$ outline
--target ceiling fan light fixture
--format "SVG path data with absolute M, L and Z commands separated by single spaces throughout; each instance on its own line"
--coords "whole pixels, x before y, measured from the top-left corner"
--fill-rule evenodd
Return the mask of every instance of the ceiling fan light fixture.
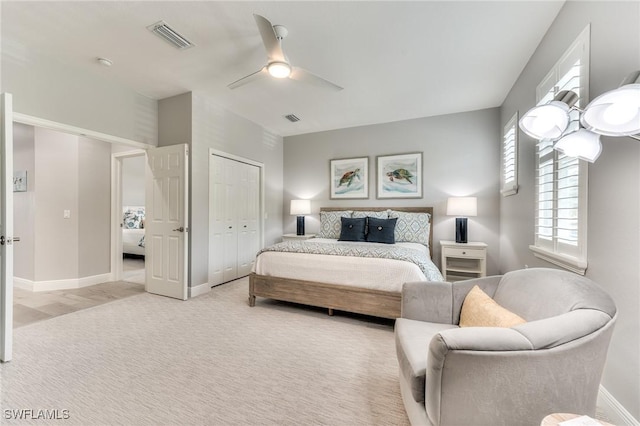
M 270 75 L 276 78 L 286 78 L 290 76 L 291 72 L 291 68 L 289 64 L 284 62 L 272 62 L 266 67 Z

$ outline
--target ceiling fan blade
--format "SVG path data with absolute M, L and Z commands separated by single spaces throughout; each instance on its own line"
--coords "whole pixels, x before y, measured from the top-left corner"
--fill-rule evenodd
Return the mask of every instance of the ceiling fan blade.
M 281 46 L 281 41 L 276 36 L 275 31 L 271 22 L 262 16 L 254 14 L 254 18 L 256 22 L 268 56 L 269 62 L 277 61 L 278 62 L 287 62 L 287 61 Z
M 293 67 L 291 74 L 289 78 L 295 80 L 315 85 L 321 87 L 331 89 L 337 91 L 343 90 L 343 87 L 337 85 L 314 74 L 304 69 L 297 67 Z
M 235 81 L 227 86 L 230 89 L 235 89 L 239 87 L 252 82 L 268 76 L 268 72 L 265 66 L 263 68 L 238 80 Z

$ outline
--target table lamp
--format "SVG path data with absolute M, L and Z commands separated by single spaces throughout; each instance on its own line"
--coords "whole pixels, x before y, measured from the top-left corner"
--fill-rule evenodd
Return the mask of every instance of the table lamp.
M 291 200 L 290 211 L 290 215 L 297 215 L 297 235 L 305 235 L 305 219 L 304 215 L 307 215 L 311 213 L 311 205 L 310 200 Z
M 477 197 L 449 197 L 447 203 L 447 215 L 452 216 L 458 216 L 456 219 L 456 243 L 467 243 L 467 217 L 472 216 L 477 216 Z

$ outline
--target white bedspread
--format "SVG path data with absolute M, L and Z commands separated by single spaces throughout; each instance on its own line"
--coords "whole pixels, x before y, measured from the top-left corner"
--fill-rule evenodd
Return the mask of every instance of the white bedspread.
M 345 285 L 373 289 L 400 292 L 403 283 L 411 281 L 428 281 L 418 266 L 410 262 L 391 259 L 384 259 L 300 253 L 264 252 L 257 257 L 254 268 L 254 272 L 261 275 L 274 276 L 285 278 Z M 397 243 L 397 245 L 411 248 L 422 251 L 428 255 L 428 248 L 421 244 L 413 243 Z M 336 242 L 336 240 L 314 238 L 313 242 Z

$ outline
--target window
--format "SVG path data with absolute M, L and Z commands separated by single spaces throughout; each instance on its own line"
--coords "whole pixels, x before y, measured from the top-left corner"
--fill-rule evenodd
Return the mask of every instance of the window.
M 555 141 L 541 140 L 536 145 L 535 192 L 535 217 L 534 244 L 530 248 L 536 256 L 577 273 L 584 274 L 587 266 L 587 163 L 560 153 L 552 148 Z M 583 108 L 588 102 L 589 27 L 587 27 L 540 84 L 537 89 L 538 105 L 548 103 L 560 90 L 573 90 L 580 98 L 575 106 Z M 570 125 L 565 134 L 579 129 L 579 111 L 572 111 Z
M 517 111 L 504 128 L 502 146 L 502 171 L 501 175 L 502 181 L 502 187 L 501 192 L 503 196 L 509 196 L 517 193 L 518 189 L 518 170 L 517 166 L 518 156 L 518 134 L 517 130 L 518 116 Z

